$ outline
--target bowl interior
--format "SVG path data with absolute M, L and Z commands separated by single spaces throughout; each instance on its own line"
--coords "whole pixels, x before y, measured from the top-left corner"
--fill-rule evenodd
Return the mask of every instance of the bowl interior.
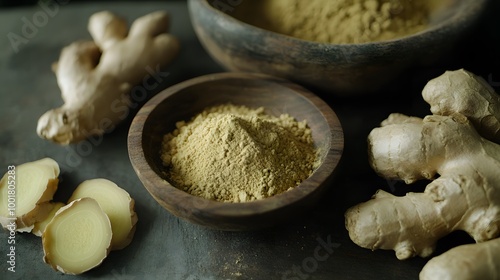
M 456 20 L 464 20 L 467 16 L 477 14 L 481 8 L 485 6 L 487 0 L 443 0 L 439 1 L 431 0 L 422 0 L 429 9 L 429 29 L 432 29 L 453 19 Z M 264 17 L 269 16 L 273 14 L 262 14 L 263 4 L 269 0 L 244 1 L 240 1 L 232 5 L 223 6 L 217 1 L 202 0 L 208 5 L 219 12 L 221 12 L 237 20 L 255 27 L 275 32 L 275 30 L 266 28 L 266 25 L 269 20 Z M 261 17 L 254 15 L 262 13 Z M 412 34 L 407 35 L 411 36 Z
M 245 10 L 255 6 L 254 1 L 224 1 L 188 0 L 191 21 L 197 36 L 204 47 L 216 62 L 228 70 L 261 73 L 283 78 L 316 90 L 320 94 L 344 96 L 365 95 L 371 93 L 378 93 L 395 86 L 403 86 L 404 79 L 396 79 L 409 73 L 405 72 L 413 67 L 427 67 L 441 61 L 445 61 L 454 46 L 472 28 L 484 9 L 488 0 L 448 0 L 440 1 L 426 0 L 437 6 L 431 16 L 431 23 L 428 29 L 403 37 L 384 41 L 355 44 L 330 44 L 304 40 L 264 29 L 236 18 L 237 14 L 255 15 Z M 261 16 L 252 16 L 253 20 L 261 20 Z
M 164 207 L 174 214 L 200 224 L 226 229 L 240 229 L 240 217 L 247 217 L 245 227 L 252 226 L 251 217 L 265 215 L 270 212 L 277 211 L 292 205 L 315 193 L 331 175 L 340 158 L 343 145 L 343 136 L 340 124 L 336 116 L 326 103 L 301 87 L 283 80 L 262 75 L 237 73 L 222 73 L 196 78 L 182 83 L 165 90 L 150 100 L 138 113 L 134 119 L 129 135 L 129 150 L 132 163 L 139 177 L 153 197 Z M 176 122 L 189 120 L 195 115 L 208 107 L 228 103 L 254 108 L 264 107 L 267 114 L 278 116 L 284 113 L 289 114 L 299 121 L 306 120 L 312 131 L 312 136 L 320 155 L 321 164 L 313 174 L 299 186 L 292 190 L 266 199 L 242 203 L 227 203 L 212 201 L 191 195 L 172 186 L 168 181 L 160 156 L 160 151 L 163 135 L 174 130 Z M 265 224 L 261 219 L 260 223 Z

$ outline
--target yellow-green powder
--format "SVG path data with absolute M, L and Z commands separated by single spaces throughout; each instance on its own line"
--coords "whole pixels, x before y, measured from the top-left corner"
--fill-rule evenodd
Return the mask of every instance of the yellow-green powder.
M 208 109 L 194 117 L 189 123 L 181 122 L 177 123 L 177 129 L 164 137 L 162 149 L 162 159 L 167 168 L 168 176 L 175 186 L 191 194 L 223 202 L 245 202 L 269 197 L 283 192 L 295 187 L 311 175 L 316 166 L 317 157 L 310 130 L 305 121 L 298 122 L 288 115 L 276 117 L 265 114 L 263 108 L 253 109 L 241 106 L 229 105 L 222 105 Z
M 424 29 L 428 23 L 431 6 L 430 0 L 298 0 L 253 0 L 246 1 L 236 9 L 233 15 L 237 18 L 256 26 L 276 32 L 311 41 L 342 44 L 353 43 L 362 43 L 392 39 L 415 33 Z

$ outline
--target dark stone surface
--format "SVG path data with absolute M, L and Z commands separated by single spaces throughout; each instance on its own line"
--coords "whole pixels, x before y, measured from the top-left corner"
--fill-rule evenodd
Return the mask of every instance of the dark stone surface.
M 35 132 L 37 120 L 43 112 L 62 103 L 56 81 L 50 67 L 57 58 L 62 47 L 76 40 L 89 38 L 86 28 L 88 18 L 93 12 L 108 9 L 125 16 L 130 20 L 154 10 L 167 9 L 172 15 L 172 33 L 179 37 L 182 47 L 180 55 L 167 70 L 171 74 L 151 92 L 150 96 L 171 85 L 199 75 L 223 71 L 206 53 L 195 36 L 189 20 L 186 4 L 181 2 L 69 3 L 61 7 L 32 33 L 23 36 L 24 19 L 31 21 L 36 14 L 44 11 L 39 5 L 0 11 L 0 133 L 0 173 L 6 172 L 8 166 L 49 156 L 58 161 L 61 167 L 61 180 L 56 200 L 66 200 L 78 183 L 91 178 L 102 177 L 110 179 L 127 190 L 136 200 L 136 208 L 139 218 L 135 237 L 131 245 L 123 250 L 112 252 L 101 266 L 84 274 L 81 278 L 124 279 L 408 279 L 417 279 L 420 270 L 427 260 L 419 258 L 399 262 L 392 251 L 372 251 L 360 248 L 351 242 L 344 227 L 343 213 L 348 207 L 368 199 L 379 188 L 399 194 L 412 190 L 421 190 L 424 183 L 412 188 L 378 178 L 368 166 L 366 154 L 366 135 L 392 111 L 421 116 L 428 114 L 428 108 L 419 95 L 426 82 L 446 70 L 464 67 L 484 77 L 500 90 L 500 42 L 498 8 L 493 6 L 484 21 L 466 40 L 456 46 L 450 59 L 440 64 L 417 69 L 401 78 L 401 86 L 364 98 L 335 98 L 319 92 L 337 113 L 343 125 L 346 144 L 341 168 L 332 188 L 305 218 L 298 218 L 287 225 L 254 232 L 224 232 L 207 229 L 176 218 L 158 205 L 141 184 L 134 172 L 128 158 L 126 141 L 128 128 L 133 117 L 144 101 L 137 102 L 126 121 L 104 137 L 64 147 L 40 139 Z M 16 273 L 8 272 L 8 232 L 2 231 L 0 235 L 0 266 L 2 279 L 63 279 L 63 275 L 54 271 L 42 261 L 43 252 L 40 238 L 27 234 L 15 235 Z M 452 246 L 472 241 L 466 236 L 457 232 L 438 242 L 437 255 Z M 9 42 L 9 33 L 27 37 L 17 47 Z

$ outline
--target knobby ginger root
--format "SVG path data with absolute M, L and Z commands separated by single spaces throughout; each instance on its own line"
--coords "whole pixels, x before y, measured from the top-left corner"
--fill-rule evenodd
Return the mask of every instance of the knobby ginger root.
M 458 280 L 479 279 L 483 280 L 490 279 L 500 279 L 500 237 L 496 239 L 477 244 L 469 244 L 456 247 L 430 260 L 424 267 L 420 273 L 419 278 L 422 280 Z
M 119 187 L 114 183 L 106 179 L 99 178 L 85 181 L 76 188 L 69 200 L 69 202 L 80 198 L 87 197 L 95 199 L 103 210 L 108 216 L 111 223 L 113 236 L 111 243 L 111 250 L 115 250 L 122 249 L 130 244 L 134 235 L 137 221 L 138 219 L 135 211 L 134 210 L 134 201 L 126 191 Z
M 346 223 L 351 239 L 360 246 L 372 249 L 395 249 L 398 259 L 404 259 L 417 255 L 427 258 L 433 251 L 437 240 L 455 230 L 463 230 L 470 234 L 476 241 L 484 241 L 497 237 L 500 231 L 500 145 L 486 140 L 479 135 L 465 116 L 457 114 L 452 116 L 426 116 L 420 124 L 413 122 L 393 123 L 373 130 L 369 136 L 369 142 L 372 165 L 378 173 L 387 178 L 404 180 L 409 183 L 419 179 L 432 179 L 437 172 L 441 176 L 431 182 L 423 193 L 409 193 L 403 197 L 397 197 L 380 190 L 370 201 L 351 208 L 346 214 Z
M 53 218 L 46 227 L 42 235 L 42 240 L 44 255 L 44 261 L 54 269 L 67 274 L 80 274 L 93 268 L 101 264 L 108 255 L 111 243 L 112 235 L 111 223 L 108 217 L 95 200 L 91 198 L 82 198 L 74 201 L 58 210 Z
M 427 116 L 423 119 L 393 113 L 380 127 L 373 129 L 368 138 L 370 165 L 380 175 L 388 179 L 398 179 L 410 183 L 422 179 L 434 180 L 426 186 L 424 193 L 409 193 L 403 197 L 398 197 L 380 190 L 374 195 L 373 199 L 350 208 L 346 213 L 346 227 L 352 240 L 360 246 L 371 249 L 393 249 L 399 259 L 404 259 L 417 255 L 427 257 L 433 253 L 437 240 L 455 230 L 462 230 L 466 232 L 478 242 L 484 242 L 500 236 L 500 160 L 500 145 L 485 138 L 495 139 L 500 128 L 497 118 L 500 108 L 498 96 L 481 78 L 462 70 L 448 72 L 429 82 L 422 94 L 431 105 L 435 114 L 444 114 Z M 491 255 L 486 258 L 491 263 L 500 263 L 499 255 Z M 484 252 L 484 246 L 474 248 Z M 489 265 L 482 263 L 476 265 L 484 267 Z
M 166 33 L 169 27 L 169 18 L 166 12 L 154 12 L 134 20 L 127 35 L 127 24 L 124 20 L 109 12 L 103 11 L 90 16 L 88 28 L 94 41 L 79 41 L 71 44 L 63 49 L 58 62 L 53 65 L 64 103 L 61 107 L 50 110 L 40 117 L 37 127 L 37 132 L 40 137 L 51 140 L 60 144 L 66 144 L 78 142 L 92 135 L 101 135 L 111 130 L 120 122 L 125 119 L 128 113 L 128 108 L 132 103 L 131 95 L 132 87 L 142 82 L 149 89 L 154 86 L 149 84 L 148 79 L 153 74 L 169 63 L 178 54 L 179 46 L 177 39 L 170 34 Z M 141 93 L 141 98 L 145 98 L 145 93 Z
M 468 117 L 483 137 L 495 142 L 500 142 L 500 97 L 488 83 L 480 77 L 462 69 L 455 71 L 448 71 L 444 74 L 428 82 L 422 91 L 422 95 L 425 101 L 431 105 L 431 112 L 436 115 L 448 115 L 456 113 L 460 113 Z
M 0 222 L 4 228 L 11 230 L 15 227 L 15 230 L 22 232 L 30 232 L 36 222 L 41 221 L 47 217 L 52 208 L 50 201 L 57 189 L 58 177 L 60 172 L 59 165 L 53 159 L 47 158 L 35 161 L 24 163 L 16 167 L 14 173 L 10 174 L 7 172 L 0 181 Z

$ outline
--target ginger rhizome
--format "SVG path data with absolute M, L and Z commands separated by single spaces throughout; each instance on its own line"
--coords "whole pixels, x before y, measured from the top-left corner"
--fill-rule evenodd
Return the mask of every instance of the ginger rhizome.
M 126 191 L 107 179 L 98 178 L 82 182 L 74 191 L 68 202 L 70 202 L 80 198 L 87 197 L 95 199 L 109 218 L 111 223 L 113 235 L 111 245 L 111 250 L 115 250 L 122 249 L 129 245 L 134 235 L 138 218 L 134 208 L 135 202 Z
M 87 197 L 75 200 L 69 204 L 59 209 L 52 220 L 47 226 L 42 235 L 42 240 L 44 255 L 44 261 L 56 270 L 68 274 L 80 274 L 93 268 L 101 264 L 108 254 L 110 249 L 112 237 L 112 232 L 110 220 L 106 214 L 95 200 Z
M 483 280 L 490 279 L 500 279 L 500 238 L 481 243 L 462 245 L 451 249 L 445 253 L 432 259 L 428 262 L 420 273 L 419 278 L 422 280 L 460 280 L 479 279 Z
M 433 252 L 438 240 L 453 231 L 460 230 L 467 232 L 476 242 L 484 242 L 500 236 L 500 145 L 487 139 L 496 140 L 500 127 L 497 116 L 500 111 L 500 102 L 494 90 L 481 78 L 463 70 L 447 72 L 429 82 L 423 91 L 424 98 L 431 106 L 433 114 L 422 119 L 393 113 L 379 128 L 374 128 L 368 137 L 370 163 L 373 169 L 384 178 L 412 183 L 422 179 L 432 180 L 423 193 L 409 193 L 403 197 L 397 197 L 380 189 L 372 199 L 348 209 L 346 213 L 346 227 L 352 240 L 360 246 L 371 249 L 393 249 L 399 259 L 406 259 L 417 255 L 428 258 Z M 488 260 L 492 263 L 500 263 L 500 259 L 492 256 Z M 478 264 L 487 267 L 492 265 Z
M 118 186 L 110 180 L 99 178 L 84 181 L 75 189 L 69 200 L 67 205 L 61 202 L 51 201 L 58 186 L 59 165 L 52 158 L 45 158 L 36 161 L 24 163 L 11 168 L 14 172 L 7 172 L 0 181 L 0 220 L 4 228 L 10 231 L 30 232 L 41 237 L 44 251 L 44 261 L 57 270 L 67 274 L 79 274 L 99 265 L 106 257 L 110 251 L 122 249 L 130 244 L 134 235 L 138 218 L 134 208 L 136 203 L 130 196 L 128 192 Z
M 169 15 L 164 12 L 154 12 L 134 20 L 128 32 L 125 20 L 107 11 L 103 11 L 92 15 L 89 20 L 88 29 L 94 41 L 77 41 L 64 48 L 61 53 L 59 60 L 53 66 L 64 103 L 61 107 L 50 110 L 41 116 L 38 122 L 37 132 L 40 137 L 62 144 L 75 143 L 93 135 L 101 135 L 113 129 L 116 125 L 127 117 L 128 107 L 133 104 L 132 93 L 133 87 L 142 83 L 146 86 L 142 90 L 151 89 L 152 85 L 148 80 L 151 76 L 169 63 L 177 55 L 179 48 L 178 40 L 172 35 L 167 32 L 169 25 Z M 143 91 L 141 99 L 145 98 Z
M 59 165 L 53 159 L 47 158 L 42 159 L 18 165 L 10 175 L 7 171 L 0 181 L 0 222 L 4 228 L 8 228 L 12 230 L 15 224 L 15 230 L 21 232 L 30 232 L 34 226 L 35 223 L 44 220 L 49 214 L 52 208 L 51 201 L 58 185 Z
M 50 202 L 52 208 L 45 219 L 41 221 L 35 223 L 33 228 L 31 232 L 32 233 L 37 236 L 41 237 L 47 225 L 53 218 L 59 209 L 66 205 L 65 204 L 61 202 Z

